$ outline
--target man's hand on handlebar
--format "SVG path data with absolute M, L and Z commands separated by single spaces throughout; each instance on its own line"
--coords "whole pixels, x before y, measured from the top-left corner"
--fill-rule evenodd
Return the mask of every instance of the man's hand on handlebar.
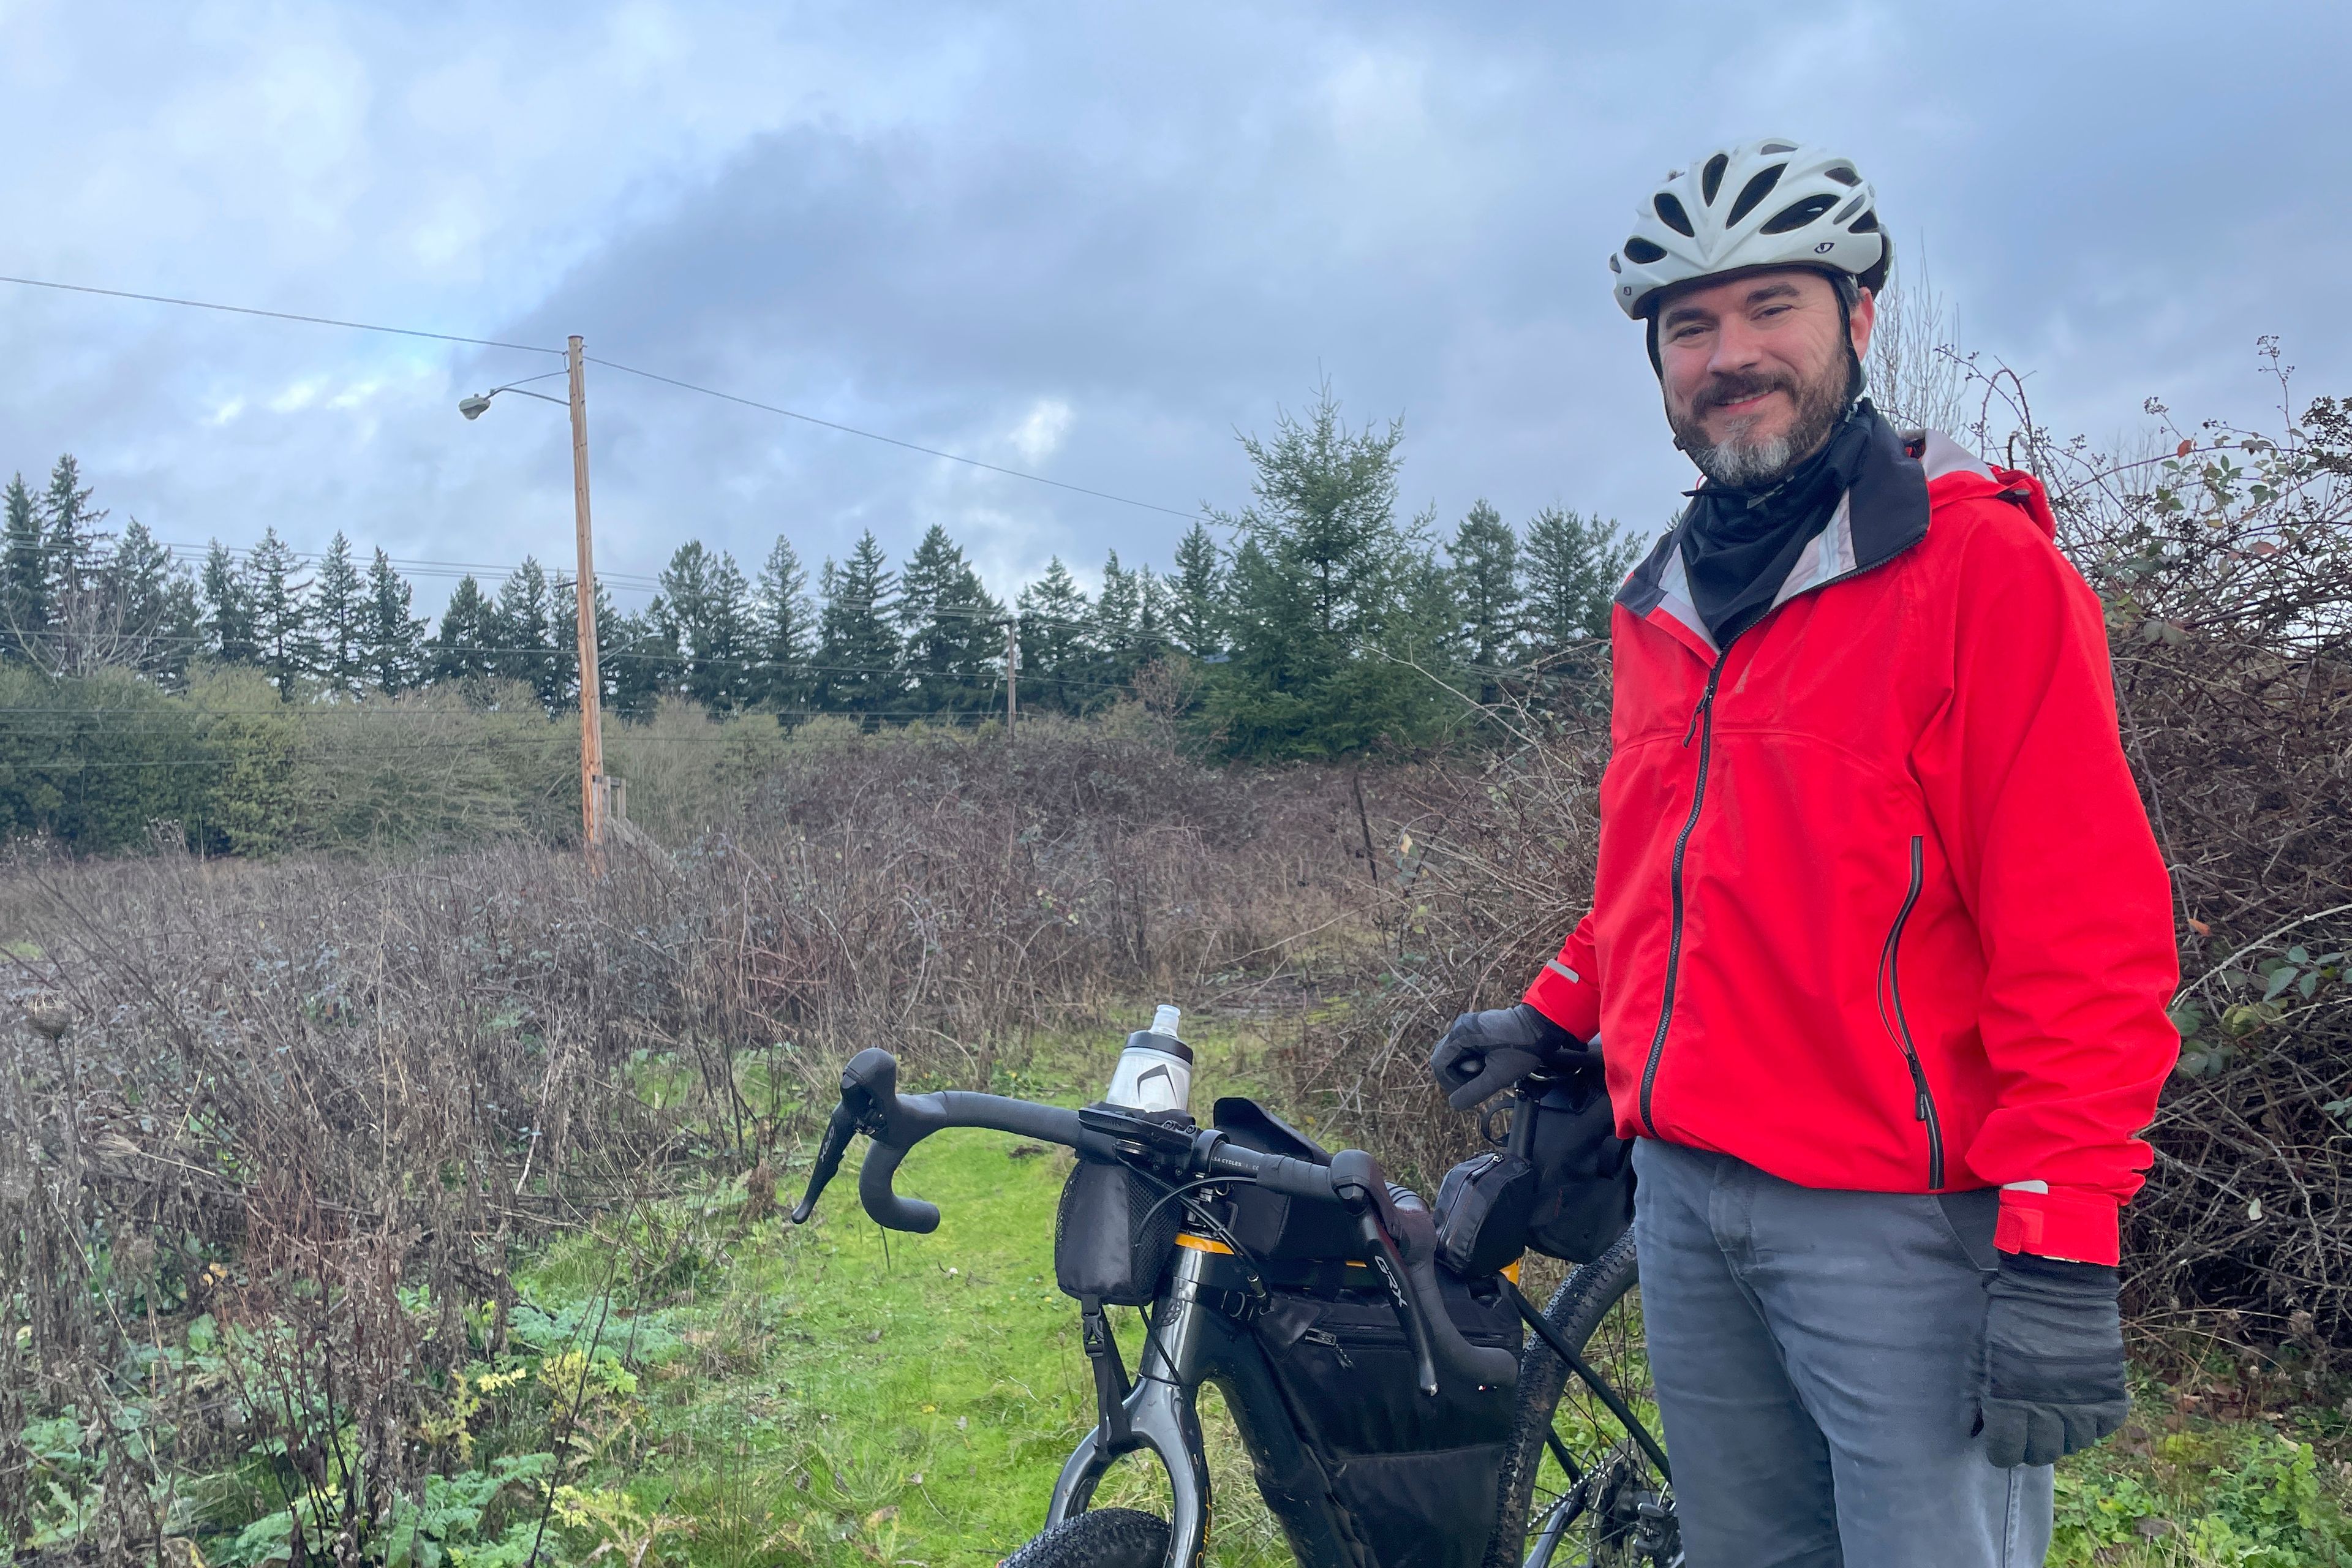
M 1523 1002 L 1513 1006 L 1461 1015 L 1431 1055 L 1429 1068 L 1455 1110 L 1469 1110 L 1535 1072 L 1564 1073 L 1600 1064 L 1600 1054 L 1530 1005 Z

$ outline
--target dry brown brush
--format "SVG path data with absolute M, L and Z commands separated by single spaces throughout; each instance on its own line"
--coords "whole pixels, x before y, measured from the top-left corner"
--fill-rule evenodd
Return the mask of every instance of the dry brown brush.
M 591 868 L 574 855 L 520 847 L 400 864 L 199 862 L 173 850 L 111 865 L 22 854 L 0 879 L 0 941 L 23 1016 L 0 1019 L 0 1536 L 19 1540 L 33 1509 L 26 1421 L 74 1410 L 97 1517 L 81 1537 L 109 1559 L 154 1556 L 188 1517 L 185 1477 L 258 1448 L 312 1558 L 353 1551 L 435 1464 L 450 1371 L 501 1342 L 515 1300 L 509 1266 L 520 1244 L 709 1173 L 741 1174 L 825 1107 L 831 1072 L 856 1046 L 891 1045 L 915 1077 L 977 1085 L 1021 1065 L 1029 1039 L 1146 991 L 1191 993 L 1225 971 L 1276 969 L 1303 951 L 1289 938 L 1342 915 L 1365 884 L 1339 845 L 1348 796 L 1325 775 L 1212 773 L 1145 738 L 1041 727 L 1017 742 L 906 736 L 797 746 L 733 819 L 668 849 L 637 839 Z M 187 1331 L 204 1316 L 221 1352 L 192 1359 Z

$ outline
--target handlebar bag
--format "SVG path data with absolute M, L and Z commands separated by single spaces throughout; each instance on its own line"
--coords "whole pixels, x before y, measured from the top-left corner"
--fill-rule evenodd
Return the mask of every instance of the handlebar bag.
M 1171 1254 L 1181 1217 L 1178 1203 L 1162 1201 L 1168 1187 L 1123 1164 L 1079 1158 L 1067 1178 L 1058 1205 L 1055 1238 L 1055 1264 L 1057 1286 L 1075 1298 L 1096 1298 L 1107 1304 L 1141 1307 L 1152 1302 Z
M 1455 1165 L 1441 1183 L 1434 1206 L 1439 1264 L 1465 1279 L 1491 1275 L 1520 1257 L 1528 1246 L 1530 1220 L 1538 1199 L 1538 1173 L 1530 1162 L 1507 1152 L 1486 1152 Z
M 1232 1190 L 1230 1225 L 1235 1242 L 1263 1267 L 1357 1256 L 1361 1245 L 1352 1220 L 1333 1204 L 1298 1201 L 1247 1184 L 1238 1184 Z M 1328 1166 L 1332 1157 L 1319 1144 L 1253 1100 L 1241 1097 L 1219 1098 L 1213 1110 L 1213 1126 L 1240 1147 Z
M 1528 1222 L 1528 1245 L 1550 1257 L 1580 1264 L 1598 1258 L 1631 1226 L 1635 1181 L 1630 1141 L 1616 1137 L 1613 1109 L 1596 1068 L 1571 1076 L 1518 1111 L 1533 1118 L 1530 1139 L 1512 1138 L 1514 1148 L 1524 1147 L 1535 1170 L 1534 1202 Z
M 1512 1435 L 1514 1391 L 1507 1387 L 1482 1390 L 1444 1383 L 1433 1399 L 1418 1389 L 1410 1346 L 1385 1294 L 1352 1290 L 1324 1298 L 1283 1290 L 1251 1325 L 1301 1435 L 1317 1458 L 1366 1563 L 1377 1568 L 1479 1568 L 1497 1512 L 1499 1479 Z M 1441 1268 L 1439 1276 L 1450 1317 L 1472 1344 L 1519 1350 L 1522 1330 L 1516 1310 L 1491 1278 L 1468 1285 Z

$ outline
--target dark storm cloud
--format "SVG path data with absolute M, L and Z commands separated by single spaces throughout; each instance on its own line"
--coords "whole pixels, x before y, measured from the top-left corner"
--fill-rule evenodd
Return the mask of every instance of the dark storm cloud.
M 2343 142 L 2328 123 L 2348 28 L 2337 6 L 2271 7 L 2218 22 L 2182 5 L 2137 8 L 1662 5 L 1636 9 L 1359 7 L 673 9 L 639 4 L 432 32 L 369 9 L 289 40 L 261 13 L 246 49 L 211 36 L 181 66 L 180 114 L 137 118 L 98 150 L 35 138 L 73 177 L 13 176 L 61 214 L 16 267 L 554 341 L 581 331 L 602 356 L 1181 510 L 1247 500 L 1234 428 L 1263 428 L 1326 374 L 1358 418 L 1406 418 L 1406 498 L 1450 522 L 1481 493 L 1515 517 L 1556 500 L 1654 528 L 1689 476 L 1667 446 L 1637 335 L 1608 304 L 1602 265 L 1643 184 L 1715 139 L 1773 130 L 1835 141 L 1871 173 L 1907 258 L 1926 254 L 1969 344 L 2028 371 L 2042 412 L 2105 437 L 2158 393 L 2184 413 L 2257 414 L 2253 336 L 2283 332 L 2311 391 L 2344 387 L 2352 370 L 2320 295 L 2345 240 Z M 163 510 L 165 535 L 251 537 L 266 521 L 308 543 L 341 527 L 414 553 L 489 561 L 561 552 L 565 518 L 562 417 L 527 404 L 464 427 L 447 409 L 457 391 L 537 368 L 481 355 L 0 300 L 0 347 L 20 369 L 0 394 L 16 464 L 75 445 L 117 504 Z M 600 526 L 614 569 L 647 573 L 689 535 L 755 560 L 780 529 L 814 562 L 872 525 L 895 553 L 944 521 L 1007 588 L 1046 558 L 1163 560 L 1182 521 L 979 473 L 598 370 L 591 382 Z M 214 195 L 144 228 L 126 189 L 158 148 Z M 46 49 L 89 60 L 79 13 L 38 11 Z M 285 127 L 269 141 L 239 141 L 227 102 L 257 102 Z M 129 68 L 92 105 L 142 88 Z

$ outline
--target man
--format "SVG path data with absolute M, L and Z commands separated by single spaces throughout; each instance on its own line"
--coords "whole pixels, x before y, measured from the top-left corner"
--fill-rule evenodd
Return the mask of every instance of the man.
M 1696 1568 L 1834 1564 L 1905 1568 L 2041 1563 L 2052 1526 L 2052 1462 L 2116 1429 L 2128 1406 L 2116 1300 L 2117 1214 L 2150 1158 L 2138 1140 L 2179 1046 L 2165 1012 L 2178 979 L 2167 877 L 2120 747 L 2100 603 L 2054 547 L 2052 511 L 2032 476 L 1986 466 L 1938 434 L 1898 434 L 1864 399 L 1862 367 L 1891 256 L 1871 189 L 1849 160 L 1784 139 L 1717 151 L 1656 187 L 1611 268 L 1617 303 L 1644 325 L 1674 437 L 1706 478 L 1674 529 L 1627 580 L 1614 606 L 1612 732 L 1593 908 L 1515 1007 L 1464 1016 L 1439 1054 L 1459 1059 L 1494 1045 L 1569 1048 L 1599 1035 L 1620 1136 L 1633 1138 L 1643 1309 L 1688 1561 Z

